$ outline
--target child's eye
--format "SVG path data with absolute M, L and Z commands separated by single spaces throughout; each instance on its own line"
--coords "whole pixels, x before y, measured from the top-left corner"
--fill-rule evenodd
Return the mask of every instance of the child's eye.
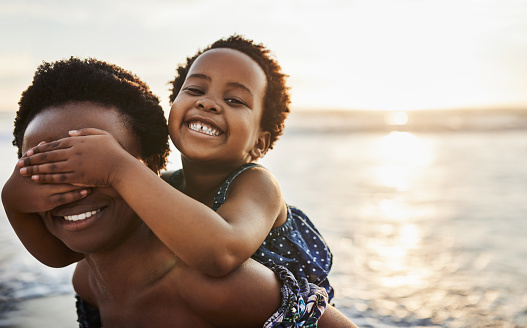
M 198 95 L 202 94 L 203 92 L 200 88 L 193 86 L 189 86 L 184 88 L 183 87 L 183 91 L 193 94 Z
M 234 106 L 247 106 L 247 104 L 243 101 L 237 98 L 226 98 L 225 101 L 227 103 Z

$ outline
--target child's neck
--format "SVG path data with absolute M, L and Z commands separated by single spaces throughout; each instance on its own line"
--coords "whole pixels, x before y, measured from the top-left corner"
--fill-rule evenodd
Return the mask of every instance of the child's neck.
M 180 188 L 180 190 L 190 197 L 203 203 L 204 204 L 211 206 L 214 197 L 221 185 L 227 178 L 231 174 L 239 167 L 245 163 L 243 162 L 231 164 L 216 165 L 209 163 L 204 164 L 187 161 L 182 157 L 183 175 L 183 184 Z

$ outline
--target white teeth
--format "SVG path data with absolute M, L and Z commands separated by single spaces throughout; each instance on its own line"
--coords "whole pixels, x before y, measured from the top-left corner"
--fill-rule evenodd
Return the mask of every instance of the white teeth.
M 100 212 L 100 209 L 92 211 L 91 211 L 75 215 L 72 215 L 64 216 L 64 219 L 70 221 L 76 221 L 83 220 L 92 216 Z
M 220 133 L 216 130 L 205 124 L 200 122 L 194 122 L 189 124 L 189 128 L 195 131 L 203 133 L 209 135 L 214 136 L 218 136 Z

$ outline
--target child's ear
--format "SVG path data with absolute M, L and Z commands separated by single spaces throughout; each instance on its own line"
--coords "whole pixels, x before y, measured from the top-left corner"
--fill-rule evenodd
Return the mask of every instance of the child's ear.
M 250 152 L 251 157 L 255 160 L 264 156 L 268 149 L 270 144 L 270 132 L 268 131 L 261 131 L 259 136 L 253 148 Z

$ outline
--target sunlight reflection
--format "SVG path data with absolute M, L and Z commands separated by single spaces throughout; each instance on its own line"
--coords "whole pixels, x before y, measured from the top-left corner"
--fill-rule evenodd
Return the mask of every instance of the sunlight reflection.
M 387 162 L 403 163 L 408 166 L 411 167 L 421 166 L 430 164 L 433 159 L 433 153 L 429 147 L 425 140 L 409 132 L 394 132 L 396 131 L 390 133 L 381 140 L 380 149 L 382 155 Z
M 383 165 L 375 169 L 374 175 L 382 186 L 394 188 L 400 191 L 407 191 L 411 186 L 412 180 L 418 177 L 421 172 L 423 167 L 430 165 L 434 159 L 434 153 L 428 144 L 423 140 L 408 132 L 392 132 L 381 140 L 378 151 L 379 160 Z
M 406 132 L 393 132 L 383 137 L 380 141 L 372 150 L 381 165 L 373 169 L 373 178 L 379 188 L 379 192 L 366 209 L 364 213 L 372 220 L 379 222 L 376 231 L 365 241 L 367 249 L 371 250 L 368 260 L 368 268 L 381 273 L 378 277 L 378 283 L 383 286 L 391 288 L 393 292 L 402 291 L 406 288 L 424 288 L 433 279 L 434 271 L 430 266 L 425 264 L 426 251 L 421 249 L 425 237 L 418 224 L 414 223 L 416 219 L 433 216 L 436 209 L 422 202 L 416 202 L 415 197 L 422 197 L 422 194 L 413 192 L 413 188 L 425 185 L 427 171 L 435 160 L 435 151 L 433 146 L 425 139 Z
M 428 268 L 415 265 L 416 261 L 412 257 L 411 251 L 419 248 L 423 237 L 417 225 L 410 223 L 403 223 L 396 227 L 391 235 L 382 237 L 378 236 L 369 240 L 368 247 L 376 253 L 376 259 L 370 261 L 370 266 L 377 271 L 385 273 L 379 279 L 381 284 L 387 287 L 398 287 L 410 285 L 419 286 L 426 284 L 431 273 Z
M 401 202 L 391 199 L 382 199 L 379 204 L 379 208 L 381 213 L 383 217 L 393 219 L 400 220 L 404 220 L 410 214 L 410 210 L 407 205 Z

